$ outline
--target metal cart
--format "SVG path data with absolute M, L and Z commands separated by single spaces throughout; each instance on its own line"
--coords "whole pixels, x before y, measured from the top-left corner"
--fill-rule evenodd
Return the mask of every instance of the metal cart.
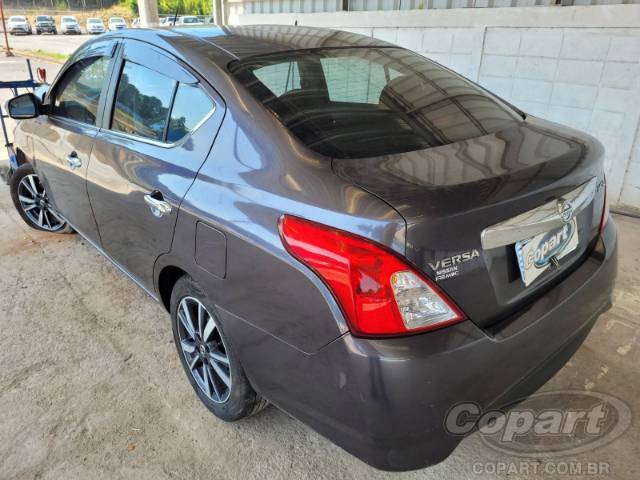
M 12 174 L 18 166 L 16 155 L 12 144 L 9 139 L 7 128 L 5 122 L 5 118 L 9 118 L 0 104 L 0 118 L 5 148 L 7 149 L 9 161 L 7 165 L 0 165 L 0 175 L 8 185 Z M 34 80 L 30 59 L 26 59 L 27 69 L 29 78 L 25 80 L 9 81 L 0 81 L 0 89 L 6 89 L 10 90 L 14 97 L 18 95 L 20 90 L 25 90 L 28 92 L 32 92 L 42 84 Z

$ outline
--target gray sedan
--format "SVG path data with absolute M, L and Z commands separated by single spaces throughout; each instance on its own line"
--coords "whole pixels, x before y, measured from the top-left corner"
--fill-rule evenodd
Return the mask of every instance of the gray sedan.
M 257 412 L 271 402 L 371 465 L 386 470 L 410 470 L 434 464 L 449 455 L 463 437 L 445 426 L 446 413 L 461 402 L 471 402 L 482 412 L 510 404 L 537 390 L 567 361 L 587 336 L 599 315 L 609 307 L 616 270 L 616 227 L 608 215 L 602 144 L 586 134 L 530 116 L 463 77 L 418 54 L 377 39 L 339 31 L 303 27 L 250 26 L 233 28 L 184 28 L 173 30 L 122 30 L 86 43 L 72 56 L 46 94 L 18 96 L 9 102 L 9 113 L 18 120 L 11 160 L 11 193 L 16 208 L 28 226 L 53 233 L 78 232 L 169 311 L 178 355 L 187 377 L 202 402 L 219 418 L 232 422 Z

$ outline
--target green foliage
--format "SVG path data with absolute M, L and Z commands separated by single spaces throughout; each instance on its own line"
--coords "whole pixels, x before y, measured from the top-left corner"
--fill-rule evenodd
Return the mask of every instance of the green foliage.
M 158 0 L 158 10 L 160 14 L 175 14 L 177 8 L 179 15 L 185 14 L 196 15 L 211 15 L 213 3 L 212 0 Z M 133 14 L 138 15 L 138 7 L 137 0 L 122 0 L 122 4 L 128 8 Z
M 121 4 L 129 9 L 132 13 L 133 14 L 137 16 L 139 13 L 137 0 L 123 0 Z

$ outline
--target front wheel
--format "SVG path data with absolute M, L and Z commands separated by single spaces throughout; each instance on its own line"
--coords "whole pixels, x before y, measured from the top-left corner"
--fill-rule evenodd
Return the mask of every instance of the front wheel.
M 11 196 L 15 207 L 22 218 L 29 226 L 37 230 L 45 231 L 55 233 L 69 233 L 73 231 L 66 221 L 57 214 L 49 202 L 48 196 L 38 176 L 33 169 L 31 164 L 26 163 L 21 166 L 15 171 L 11 177 Z
M 183 276 L 176 284 L 173 290 L 171 300 L 171 314 L 174 339 L 183 367 L 192 386 L 200 399 L 211 412 L 219 418 L 226 421 L 235 421 L 258 412 L 267 406 L 267 402 L 251 386 L 245 374 L 233 345 L 225 334 L 212 302 L 196 283 L 189 276 Z

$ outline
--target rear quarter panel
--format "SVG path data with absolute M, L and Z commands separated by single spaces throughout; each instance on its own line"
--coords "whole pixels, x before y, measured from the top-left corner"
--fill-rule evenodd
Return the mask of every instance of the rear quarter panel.
M 381 200 L 338 178 L 332 171 L 330 162 L 299 149 L 271 114 L 248 98 L 240 102 L 227 98 L 227 112 L 212 151 L 182 203 L 171 253 L 160 258 L 155 269 L 157 276 L 167 264 L 178 266 L 189 273 L 203 287 L 219 309 L 233 314 L 225 317 L 246 323 L 303 352 L 314 352 L 347 331 L 348 327 L 339 308 L 323 282 L 308 269 L 290 256 L 281 243 L 277 222 L 284 213 L 304 217 L 365 236 L 404 254 L 405 222 L 398 213 Z M 226 237 L 226 255 L 225 278 L 213 274 L 195 262 L 197 246 L 195 241 L 198 222 L 213 227 Z M 218 265 L 220 253 L 212 252 Z M 203 252 L 201 248 L 197 254 L 202 259 Z M 232 339 L 236 344 L 243 339 Z

